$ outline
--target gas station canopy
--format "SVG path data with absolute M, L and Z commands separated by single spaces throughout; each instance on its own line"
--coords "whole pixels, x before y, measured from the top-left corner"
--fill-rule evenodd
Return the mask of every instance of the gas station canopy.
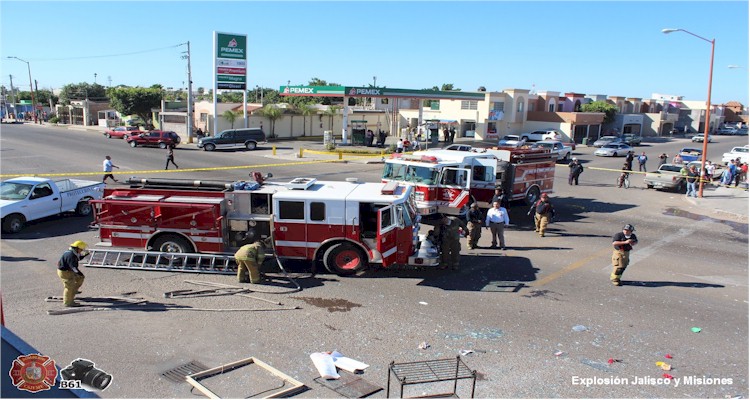
M 281 96 L 307 96 L 330 97 L 385 97 L 392 98 L 437 99 L 472 100 L 485 100 L 485 92 L 473 92 L 447 91 L 404 89 L 396 89 L 381 87 L 374 88 L 370 87 L 328 86 L 280 86 L 279 92 Z

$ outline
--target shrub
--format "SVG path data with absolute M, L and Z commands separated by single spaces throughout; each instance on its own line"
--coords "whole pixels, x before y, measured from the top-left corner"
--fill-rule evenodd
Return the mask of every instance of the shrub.
M 56 124 L 60 122 L 60 118 L 58 116 L 54 116 L 50 118 L 49 118 L 48 122 L 54 124 Z
M 331 151 L 335 150 L 336 148 L 336 144 L 332 142 L 326 144 L 326 150 Z

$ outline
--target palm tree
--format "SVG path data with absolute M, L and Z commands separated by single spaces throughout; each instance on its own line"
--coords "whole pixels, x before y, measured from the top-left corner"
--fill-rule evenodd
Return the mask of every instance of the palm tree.
M 275 137 L 275 121 L 279 119 L 282 115 L 282 110 L 272 104 L 268 104 L 260 110 L 260 114 L 266 118 L 271 122 L 271 133 L 270 137 L 273 138 Z
M 222 115 L 222 117 L 226 119 L 231 125 L 232 130 L 235 121 L 238 116 L 239 113 L 235 112 L 231 110 L 226 110 Z
M 308 116 L 312 116 L 316 111 L 316 109 L 306 104 L 302 104 L 298 109 L 302 115 L 303 117 L 303 137 L 306 136 L 306 129 L 305 125 L 306 119 Z M 312 118 L 311 120 L 311 135 L 312 133 Z
M 338 114 L 338 111 L 342 108 L 339 106 L 330 106 L 328 109 L 323 112 L 323 114 L 329 117 L 329 130 L 333 131 L 332 127 L 333 123 L 333 117 Z

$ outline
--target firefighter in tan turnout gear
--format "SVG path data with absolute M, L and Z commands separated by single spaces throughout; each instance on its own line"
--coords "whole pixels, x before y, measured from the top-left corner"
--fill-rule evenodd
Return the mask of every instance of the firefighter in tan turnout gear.
M 263 262 L 265 258 L 265 248 L 271 247 L 271 237 L 266 239 L 247 244 L 241 247 L 235 254 L 235 258 L 238 266 L 237 275 L 239 283 L 250 283 L 257 284 L 261 282 L 260 266 Z
M 467 227 L 461 219 L 451 216 L 443 216 L 441 223 L 438 227 L 437 235 L 440 241 L 440 248 L 441 252 L 440 263 L 440 268 L 445 269 L 447 268 L 458 269 L 460 257 L 460 246 L 461 228 L 464 232 L 468 232 Z

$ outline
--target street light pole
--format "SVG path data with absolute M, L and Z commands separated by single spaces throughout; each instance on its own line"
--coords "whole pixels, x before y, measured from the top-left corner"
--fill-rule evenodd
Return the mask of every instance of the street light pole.
M 706 119 L 704 127 L 704 134 L 702 150 L 701 165 L 701 170 L 700 174 L 702 175 L 705 170 L 705 167 L 707 155 L 708 138 L 710 130 L 711 114 L 711 103 L 712 81 L 714 59 L 715 43 L 715 39 L 710 39 L 705 38 L 683 29 L 680 28 L 676 29 L 662 29 L 663 34 L 667 34 L 678 31 L 686 33 L 698 38 L 711 44 L 711 53 L 709 74 L 707 99 L 706 104 Z M 704 179 L 700 179 L 698 196 L 703 198 Z M 704 177 L 709 179 L 709 177 Z
M 15 59 L 16 59 L 23 62 L 27 64 L 29 79 L 30 90 L 32 103 L 32 111 L 34 119 L 34 123 L 37 123 L 37 115 L 36 110 L 35 97 L 32 80 L 30 68 L 30 64 L 29 62 L 14 56 L 9 56 L 6 58 Z

